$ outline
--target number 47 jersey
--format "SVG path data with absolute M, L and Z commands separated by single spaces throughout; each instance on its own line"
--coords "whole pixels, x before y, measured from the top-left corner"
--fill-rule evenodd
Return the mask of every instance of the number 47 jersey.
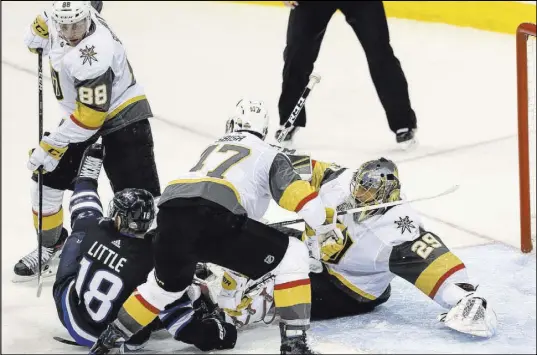
M 224 136 L 216 141 L 203 152 L 198 163 L 188 173 L 181 175 L 179 179 L 173 181 L 166 187 L 159 201 L 159 207 L 171 200 L 175 199 L 199 197 L 219 204 L 235 214 L 246 215 L 251 219 L 258 220 L 265 214 L 271 199 L 275 200 L 280 206 L 288 210 L 298 212 L 309 224 L 315 228 L 322 224 L 325 218 L 324 206 L 313 188 L 307 181 L 303 181 L 293 167 L 289 159 L 277 149 L 250 132 L 237 132 Z

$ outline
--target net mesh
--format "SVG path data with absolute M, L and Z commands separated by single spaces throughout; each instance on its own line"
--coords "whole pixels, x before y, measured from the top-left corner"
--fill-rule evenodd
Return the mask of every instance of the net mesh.
M 529 132 L 529 144 L 530 166 L 530 185 L 531 217 L 531 233 L 533 245 L 535 245 L 536 229 L 536 197 L 537 193 L 536 180 L 537 179 L 536 168 L 537 161 L 536 156 L 537 125 L 536 110 L 536 44 L 536 37 L 529 35 L 527 41 L 527 55 L 528 77 L 528 110 Z

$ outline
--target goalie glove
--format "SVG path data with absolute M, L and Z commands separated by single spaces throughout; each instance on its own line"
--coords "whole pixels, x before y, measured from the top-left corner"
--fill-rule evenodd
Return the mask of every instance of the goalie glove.
M 495 313 L 486 300 L 482 297 L 478 296 L 473 292 L 463 297 L 451 310 L 446 313 L 441 314 L 437 319 L 449 327 L 460 332 L 482 337 L 491 337 L 496 333 L 497 323 L 497 318 Z
M 329 261 L 331 257 L 338 253 L 343 249 L 344 243 L 344 239 L 343 232 L 345 232 L 346 228 L 343 224 L 337 222 L 336 211 L 331 208 L 326 208 L 326 216 L 327 216 L 325 224 L 314 231 L 312 228 L 307 225 L 306 226 L 302 239 L 306 244 L 310 253 L 310 258 L 317 260 Z M 314 262 L 310 262 L 310 268 L 312 272 L 320 272 L 313 269 L 318 269 L 318 265 Z
M 241 312 L 245 308 L 251 303 L 251 299 L 243 299 L 243 295 L 245 290 L 248 279 L 240 274 L 228 270 L 225 271 L 221 282 L 222 288 L 220 293 L 218 296 L 218 305 L 227 313 Z
M 271 323 L 274 318 L 275 314 L 272 314 L 272 318 L 268 315 L 274 306 L 274 299 L 273 295 L 274 289 L 274 275 L 268 274 L 257 280 L 248 280 L 245 288 L 241 295 L 241 302 L 233 309 L 228 308 L 224 309 L 225 317 L 226 321 L 235 324 L 235 326 L 240 327 L 262 321 L 267 324 Z
M 32 171 L 37 170 L 41 165 L 46 172 L 54 171 L 68 148 L 68 143 L 59 141 L 55 137 L 55 136 L 46 131 L 41 140 L 39 145 L 36 149 L 32 150 L 27 164 L 27 168 Z

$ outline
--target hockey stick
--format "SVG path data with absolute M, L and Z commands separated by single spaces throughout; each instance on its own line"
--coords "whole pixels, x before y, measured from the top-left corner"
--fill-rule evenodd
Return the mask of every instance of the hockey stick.
M 75 346 L 81 347 L 82 345 L 79 344 L 74 341 L 73 341 L 56 336 L 53 336 L 53 339 L 61 343 L 70 345 Z
M 282 142 L 293 127 L 296 120 L 299 114 L 303 108 L 306 100 L 309 95 L 315 84 L 319 83 L 321 79 L 320 75 L 316 74 L 311 74 L 309 78 L 309 82 L 301 95 L 297 103 L 293 109 L 288 119 L 285 123 L 283 128 L 277 138 L 278 143 Z
M 337 215 L 342 216 L 347 214 L 351 214 L 359 212 L 377 209 L 386 208 L 408 203 L 421 201 L 428 200 L 447 195 L 452 193 L 456 191 L 459 187 L 459 185 L 455 185 L 442 192 L 434 195 L 421 197 L 409 200 L 403 200 L 391 202 L 375 205 L 360 207 L 338 212 Z M 267 224 L 271 227 L 279 227 L 292 224 L 304 222 L 304 219 L 294 219 L 296 220 L 291 220 Z
M 41 165 L 38 169 L 38 197 L 39 199 L 38 216 L 38 274 L 37 278 L 38 282 L 37 293 L 37 297 L 40 297 L 42 288 L 43 280 L 41 273 L 42 273 L 42 223 L 43 215 L 42 217 L 43 195 L 43 168 Z M 39 112 L 38 119 L 39 121 L 38 126 L 39 136 L 38 145 L 43 137 L 43 81 L 42 58 L 42 49 L 37 49 L 38 57 L 38 92 Z

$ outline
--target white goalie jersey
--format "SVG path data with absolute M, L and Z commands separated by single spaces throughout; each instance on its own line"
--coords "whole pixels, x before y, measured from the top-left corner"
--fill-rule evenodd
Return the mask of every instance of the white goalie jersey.
M 124 46 L 100 15 L 92 8 L 90 13 L 92 22 L 88 34 L 74 47 L 70 46 L 60 37 L 52 20 L 47 17 L 46 10 L 41 16 L 48 27 L 48 43 L 43 49 L 43 54 L 49 56 L 51 76 L 54 94 L 60 106 L 62 123 L 58 131 L 67 142 L 80 142 L 86 140 L 98 131 L 103 134 L 116 130 L 133 121 L 152 116 L 147 102 L 136 108 L 137 114 L 130 113 L 129 118 L 122 117 L 121 112 L 128 106 L 146 100 L 143 88 L 137 83 L 127 57 Z M 36 36 L 38 25 L 37 21 L 31 25 L 25 41 L 27 42 Z
M 370 217 L 358 223 L 354 220 L 357 216 L 350 214 L 339 217 L 340 221 L 346 226 L 348 231 L 345 235 L 344 247 L 342 251 L 325 263 L 328 272 L 351 290 L 363 297 L 371 300 L 377 298 L 384 292 L 395 275 L 390 272 L 390 257 L 392 253 L 392 248 L 405 242 L 412 241 L 420 237 L 420 227 L 423 227 L 419 214 L 407 203 L 390 208 L 386 213 Z M 321 186 L 320 195 L 325 204 L 334 208 L 344 203 L 349 195 L 349 188 L 353 172 L 347 168 L 341 175 Z

